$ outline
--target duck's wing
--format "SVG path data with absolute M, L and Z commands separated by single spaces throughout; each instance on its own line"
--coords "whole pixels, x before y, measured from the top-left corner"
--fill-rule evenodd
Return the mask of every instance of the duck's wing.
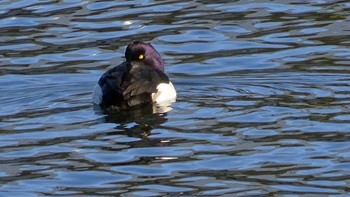
M 161 83 L 168 83 L 169 81 L 168 77 L 163 72 L 158 70 L 139 62 L 132 62 L 131 70 L 128 74 L 128 82 L 127 86 L 123 92 L 124 99 L 127 100 L 129 105 L 136 105 L 144 103 L 150 102 L 152 101 L 151 94 L 157 92 L 157 86 Z

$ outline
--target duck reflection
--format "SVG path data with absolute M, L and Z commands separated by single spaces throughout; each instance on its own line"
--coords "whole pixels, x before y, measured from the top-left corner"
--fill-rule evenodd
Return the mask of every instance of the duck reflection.
M 161 124 L 165 123 L 167 120 L 166 116 L 168 112 L 173 109 L 168 105 L 150 104 L 142 107 L 142 108 L 131 109 L 110 113 L 112 112 L 104 111 L 97 106 L 94 106 L 95 112 L 101 114 L 105 114 L 104 122 L 109 123 L 116 123 L 115 131 L 109 133 L 106 135 L 112 135 L 119 134 L 125 135 L 129 137 L 140 138 L 144 139 L 148 137 L 153 129 L 159 128 Z

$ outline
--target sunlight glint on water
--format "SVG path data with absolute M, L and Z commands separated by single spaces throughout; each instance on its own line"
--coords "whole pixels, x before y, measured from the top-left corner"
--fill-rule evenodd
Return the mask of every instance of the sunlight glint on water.
M 350 93 L 349 46 L 349 4 L 345 1 L 236 1 L 231 3 L 203 1 L 60 1 L 17 1 L 6 0 L 0 2 L 0 196 L 75 195 L 138 196 L 193 195 L 214 196 L 289 195 L 346 196 L 349 192 L 350 155 L 349 114 Z M 178 101 L 172 105 L 172 110 L 163 114 L 152 113 L 149 108 L 131 111 L 120 114 L 103 114 L 91 105 L 91 90 L 106 69 L 123 61 L 125 46 L 133 40 L 149 41 L 160 51 L 166 63 L 166 70 L 178 91 Z

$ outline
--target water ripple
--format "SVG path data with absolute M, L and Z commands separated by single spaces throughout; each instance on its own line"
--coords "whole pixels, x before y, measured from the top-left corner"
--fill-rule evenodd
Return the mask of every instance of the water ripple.
M 304 2 L 290 0 L 281 2 L 273 1 L 238 1 L 234 2 L 216 1 L 152 1 L 148 0 L 130 1 L 91 1 L 73 0 L 56 2 L 52 1 L 15 1 L 5 0 L 0 2 L 0 133 L 0 196 L 11 196 L 65 195 L 72 196 L 102 195 L 107 196 L 260 196 L 301 195 L 346 196 L 349 192 L 348 176 L 350 167 L 349 103 L 350 93 L 349 47 L 348 3 L 341 0 L 330 1 L 316 0 Z M 121 114 L 105 114 L 93 108 L 90 103 L 91 90 L 103 72 L 110 67 L 123 61 L 125 46 L 134 39 L 152 42 L 165 60 L 166 70 L 178 91 L 178 100 L 167 113 L 153 113 L 152 107 L 129 111 Z

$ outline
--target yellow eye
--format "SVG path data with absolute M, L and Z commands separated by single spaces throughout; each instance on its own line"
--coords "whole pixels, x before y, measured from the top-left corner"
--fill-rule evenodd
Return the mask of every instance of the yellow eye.
M 139 54 L 139 58 L 141 61 L 144 57 L 145 56 L 141 54 L 140 56 Z

